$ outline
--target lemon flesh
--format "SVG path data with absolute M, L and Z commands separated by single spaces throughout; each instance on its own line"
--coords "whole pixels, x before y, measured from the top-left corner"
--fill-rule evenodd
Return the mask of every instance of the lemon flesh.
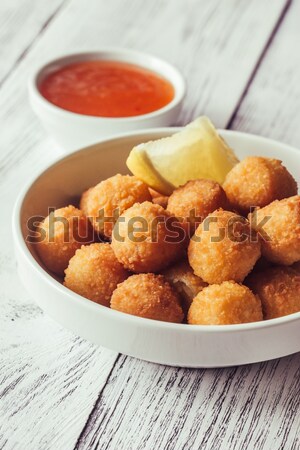
M 238 161 L 233 151 L 219 135 L 211 122 L 207 117 L 203 116 L 190 123 L 179 132 L 169 137 L 141 144 L 133 148 L 126 162 L 127 166 L 134 175 L 143 181 L 152 188 L 165 195 L 170 195 L 174 189 L 190 180 L 202 178 L 211 179 L 222 184 L 227 174 Z

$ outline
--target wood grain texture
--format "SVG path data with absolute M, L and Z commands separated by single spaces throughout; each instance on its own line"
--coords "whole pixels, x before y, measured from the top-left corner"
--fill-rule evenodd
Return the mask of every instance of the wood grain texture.
M 297 0 L 292 2 L 288 12 L 265 56 L 263 63 L 257 73 L 241 105 L 236 114 L 232 124 L 232 128 L 254 133 L 275 139 L 300 148 L 300 132 L 299 128 L 300 116 L 300 54 L 298 50 L 300 39 L 299 21 L 300 17 L 300 2 Z
M 0 86 L 21 59 L 25 56 L 32 44 L 34 44 L 40 33 L 44 32 L 59 10 L 62 6 L 65 0 L 51 0 L 51 3 L 44 0 L 11 0 L 0 2 L 0 58 L 1 62 L 0 69 Z
M 0 396 L 1 400 L 0 425 L 0 448 L 17 450 L 32 449 L 56 449 L 69 450 L 73 449 L 95 401 L 95 393 L 102 390 L 116 357 L 115 353 L 96 347 L 61 329 L 50 319 L 42 315 L 40 310 L 31 303 L 20 304 L 19 298 L 24 298 L 24 293 L 19 293 L 18 298 L 19 303 L 17 308 L 13 299 L 1 309 L 1 379 Z M 3 313 L 7 319 L 3 322 Z
M 120 356 L 107 386 L 100 395 L 117 357 L 114 352 L 92 346 L 64 330 L 41 313 L 24 291 L 16 275 L 9 221 L 0 220 L 0 235 L 6 237 L 0 241 L 0 350 L 1 354 L 0 377 L 0 448 L 7 450 L 57 450 L 105 448 L 117 449 L 206 448 L 247 448 L 279 447 L 284 442 L 286 448 L 299 448 L 295 411 L 299 404 L 299 357 L 295 356 L 268 364 L 221 370 L 194 370 L 167 368 Z M 201 113 L 209 114 L 219 127 L 225 126 L 233 113 L 273 30 L 284 9 L 285 0 L 229 0 L 225 2 L 197 0 L 167 2 L 162 0 L 142 2 L 135 0 L 91 1 L 72 0 L 64 6 L 6 80 L 0 91 L 0 187 L 1 217 L 9 217 L 17 194 L 29 176 L 60 154 L 59 148 L 47 137 L 29 108 L 25 81 L 35 66 L 61 53 L 98 48 L 105 45 L 121 45 L 152 52 L 176 64 L 184 73 L 188 81 L 189 91 L 178 123 L 184 123 Z
M 42 313 L 25 291 L 18 278 L 13 253 L 10 220 L 13 205 L 20 184 L 26 180 L 27 172 L 15 183 L 13 175 L 10 184 L 6 183 L 0 190 L 1 218 L 0 223 L 1 248 L 0 255 L 0 316 L 1 320 L 0 333 L 0 449 L 23 450 L 49 449 L 62 450 L 72 450 L 95 402 L 105 383 L 117 356 L 115 352 L 97 347 L 75 336 L 62 328 Z
M 47 165 L 50 160 L 61 154 L 51 140 L 45 139 L 45 134 L 38 124 L 28 105 L 26 85 L 30 64 L 26 65 L 26 58 L 34 49 L 34 40 L 41 37 L 47 30 L 46 24 L 50 25 L 52 16 L 62 2 L 34 2 L 29 0 L 22 2 L 2 2 L 0 8 L 7 13 L 1 16 L 1 37 L 0 54 L 2 59 L 0 73 L 0 79 L 8 75 L 0 91 L 1 116 L 0 157 L 1 188 L 0 193 L 1 210 L 0 233 L 0 318 L 0 448 L 19 450 L 53 449 L 72 450 L 95 402 L 104 385 L 117 357 L 116 353 L 93 345 L 80 339 L 62 328 L 44 315 L 27 294 L 17 276 L 12 244 L 11 225 L 12 208 L 20 189 L 36 171 Z
M 90 0 L 88 9 L 83 0 L 72 0 L 50 25 L 23 61 L 19 65 L 18 71 L 10 77 L 1 94 L 2 102 L 9 104 L 0 116 L 0 120 L 9 120 L 13 111 L 14 122 L 13 145 L 6 147 L 0 156 L 0 163 L 2 175 L 21 163 L 25 155 L 36 163 L 38 146 L 42 139 L 42 134 L 32 113 L 28 109 L 26 86 L 24 82 L 36 66 L 59 54 L 97 48 L 108 45 L 114 46 L 119 45 L 151 52 L 176 64 L 182 71 L 188 81 L 189 91 L 178 123 L 186 123 L 196 116 L 205 113 L 209 115 L 218 126 L 224 127 L 233 113 L 247 82 L 250 77 L 271 33 L 284 10 L 286 0 L 273 0 L 272 5 L 266 0 L 229 0 L 225 2 L 200 0 L 177 1 L 167 2 L 163 0 L 144 2 L 142 8 L 139 0 L 115 0 L 110 2 Z M 4 127 L 3 142 L 12 142 L 12 130 Z
M 298 449 L 300 444 L 299 440 L 300 424 L 298 417 L 300 398 L 299 385 L 300 367 L 300 354 L 268 363 L 221 369 L 194 370 L 169 368 L 121 356 L 104 390 L 76 447 L 77 450 L 98 450 L 115 449 L 122 450 L 163 449 L 167 450 L 196 449 L 230 449 L 234 450 L 255 449 Z

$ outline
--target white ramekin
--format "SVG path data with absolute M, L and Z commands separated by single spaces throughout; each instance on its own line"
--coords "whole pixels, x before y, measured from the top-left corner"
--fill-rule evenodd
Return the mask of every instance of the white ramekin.
M 280 357 L 300 351 L 300 312 L 275 319 L 248 324 L 212 326 L 176 324 L 151 320 L 125 314 L 95 303 L 86 299 L 66 288 L 44 269 L 34 247 L 26 241 L 28 222 L 32 216 L 47 216 L 49 206 L 58 208 L 76 201 L 84 190 L 100 181 L 117 173 L 126 173 L 126 158 L 131 148 L 138 143 L 171 135 L 176 129 L 167 128 L 130 133 L 104 141 L 61 158 L 45 170 L 28 185 L 21 194 L 15 206 L 13 220 L 13 234 L 20 277 L 32 296 L 43 310 L 58 322 L 82 337 L 101 345 L 122 353 L 150 361 L 169 365 L 193 367 L 220 367 L 252 363 Z M 252 154 L 281 159 L 299 183 L 299 151 L 283 144 L 256 136 L 232 131 L 222 131 L 221 135 L 235 151 L 239 159 Z
M 29 80 L 29 94 L 31 105 L 44 127 L 55 140 L 68 152 L 96 142 L 111 136 L 125 132 L 148 128 L 168 126 L 175 123 L 186 91 L 185 82 L 179 71 L 173 66 L 157 57 L 133 50 L 113 48 L 109 48 L 96 52 L 89 52 L 67 55 L 51 61 L 35 71 Z M 39 85 L 46 75 L 66 65 L 80 61 L 95 60 L 113 60 L 131 63 L 141 66 L 157 73 L 170 81 L 176 91 L 173 100 L 164 107 L 151 113 L 127 118 L 112 118 L 91 116 L 74 113 L 63 109 L 53 104 L 40 94 Z

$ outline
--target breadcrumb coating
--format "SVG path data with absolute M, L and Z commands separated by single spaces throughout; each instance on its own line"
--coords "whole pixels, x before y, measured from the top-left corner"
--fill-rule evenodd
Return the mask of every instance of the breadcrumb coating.
M 83 193 L 80 203 L 80 207 L 90 220 L 95 230 L 105 237 L 111 238 L 112 230 L 115 222 L 120 214 L 137 202 L 151 201 L 152 198 L 147 185 L 134 176 L 118 174 L 101 182 L 94 187 Z M 103 217 L 108 218 L 104 222 Z
M 228 205 L 228 201 L 225 193 L 222 187 L 217 182 L 206 179 L 190 180 L 184 185 L 176 189 L 169 198 L 167 209 L 170 213 L 177 217 L 181 217 L 190 237 L 194 234 L 196 228 L 208 214 L 220 208 L 227 209 Z
M 233 168 L 227 175 L 223 187 L 230 202 L 233 208 L 246 215 L 249 212 L 251 207 L 264 207 L 276 199 L 280 200 L 297 194 L 297 184 L 293 177 L 283 165 L 280 160 L 268 158 L 251 156 L 244 159 L 236 165 Z
M 151 273 L 130 276 L 127 280 L 120 284 L 114 292 L 111 299 L 111 308 L 125 313 L 134 315 L 145 318 L 169 322 L 181 323 L 183 319 L 183 312 L 180 304 L 180 300 L 178 295 L 172 288 L 162 275 L 155 275 Z
M 189 308 L 192 302 L 195 297 L 203 288 L 207 286 L 207 283 L 202 280 L 201 278 L 194 274 L 193 270 L 187 261 L 183 260 L 167 269 L 162 273 L 166 279 L 173 287 L 181 297 L 183 309 L 186 315 Z
M 183 249 L 185 245 L 184 234 L 181 224 L 170 213 L 163 209 L 160 205 L 149 202 L 137 203 L 123 213 L 118 220 L 115 225 L 112 237 L 112 247 L 118 260 L 129 270 L 137 273 L 144 272 L 159 272 L 181 257 L 183 253 Z M 176 231 L 172 232 L 171 227 L 176 225 Z M 137 227 L 141 230 L 137 232 Z
M 289 198 L 273 202 L 264 208 L 256 209 L 253 213 L 249 215 L 249 220 L 253 229 L 260 233 L 262 237 L 262 253 L 265 258 L 271 262 L 284 265 L 290 265 L 300 260 L 300 196 L 294 196 Z
M 264 319 L 271 319 L 295 313 L 300 311 L 300 272 L 291 267 L 278 266 L 266 270 L 260 273 L 252 273 L 247 279 L 247 284 L 254 293 L 258 294 L 261 300 L 264 315 Z
M 154 320 L 195 325 L 218 325 L 239 324 L 270 319 L 300 312 L 300 197 L 297 193 L 297 184 L 293 177 L 278 159 L 260 157 L 247 157 L 236 165 L 227 175 L 223 186 L 211 180 L 203 179 L 193 180 L 178 188 L 168 197 L 156 192 L 134 176 L 116 174 L 82 193 L 79 209 L 71 205 L 55 210 L 36 227 L 36 250 L 41 260 L 50 271 L 64 278 L 64 285 L 81 296 L 118 311 Z M 97 242 L 111 239 L 111 244 Z
M 78 248 L 84 243 L 89 243 L 93 241 L 92 229 L 88 220 L 83 212 L 71 205 L 67 207 L 56 209 L 39 224 L 36 235 L 40 236 L 35 245 L 39 256 L 47 268 L 58 275 L 63 276 L 65 270 L 68 265 L 69 261 L 75 253 Z
M 213 284 L 203 289 L 195 298 L 192 303 L 188 313 L 188 323 L 192 325 L 221 325 L 238 324 L 259 321 L 263 319 L 261 303 L 259 297 L 253 294 L 246 286 L 230 281 L 226 281 L 221 284 Z
M 191 240 L 188 249 L 188 256 L 189 262 L 195 273 L 209 284 L 220 283 L 231 280 L 241 283 L 251 270 L 261 255 L 260 244 L 260 240 L 256 233 L 251 231 L 249 223 L 246 219 L 232 212 L 228 211 L 218 210 L 208 215 L 204 222 L 198 226 L 195 234 Z
M 117 285 L 127 278 L 129 274 L 117 260 L 112 249 L 110 244 L 106 243 L 96 243 L 86 246 L 82 246 L 71 259 L 68 267 L 65 271 L 65 276 L 64 285 L 78 294 L 104 306 L 109 306 L 112 293 L 116 289 Z

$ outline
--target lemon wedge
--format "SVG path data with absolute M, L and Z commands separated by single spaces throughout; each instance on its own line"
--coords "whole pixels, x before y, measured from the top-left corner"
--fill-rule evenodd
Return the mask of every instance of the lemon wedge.
M 233 151 L 219 135 L 211 121 L 207 117 L 202 116 L 189 124 L 181 131 L 169 137 L 141 144 L 133 148 L 126 162 L 127 166 L 133 174 L 155 190 L 165 195 L 170 195 L 174 189 L 190 180 L 202 178 L 211 179 L 222 184 L 226 175 L 238 161 Z

